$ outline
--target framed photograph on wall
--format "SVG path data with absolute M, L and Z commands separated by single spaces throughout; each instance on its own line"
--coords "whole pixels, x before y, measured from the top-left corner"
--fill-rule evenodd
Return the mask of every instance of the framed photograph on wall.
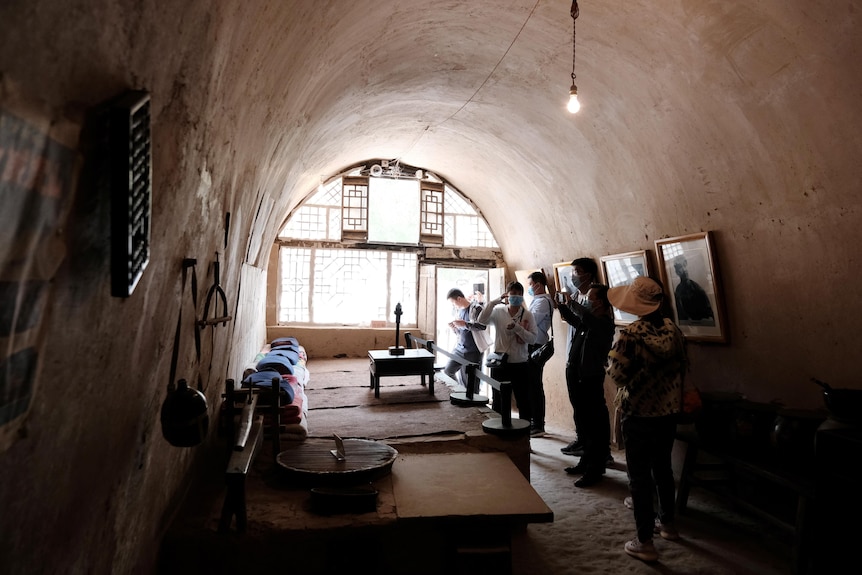
M 643 276 L 650 277 L 651 272 L 647 250 L 641 250 L 625 253 L 605 256 L 600 258 L 600 272 L 602 276 L 601 281 L 610 287 L 617 287 L 630 284 L 636 277 Z M 622 311 L 614 308 L 613 312 L 616 325 L 626 325 L 637 319 L 637 316 Z
M 676 323 L 688 340 L 724 343 L 727 339 L 723 300 L 712 238 L 709 231 L 654 241 L 660 275 L 673 310 Z
M 573 293 L 576 291 L 572 283 L 571 278 L 573 267 L 570 261 L 553 264 L 554 270 L 555 292 Z

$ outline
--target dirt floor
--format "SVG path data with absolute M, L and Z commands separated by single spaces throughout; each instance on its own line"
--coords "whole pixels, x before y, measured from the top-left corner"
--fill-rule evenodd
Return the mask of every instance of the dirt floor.
M 580 489 L 573 486 L 574 477 L 565 474 L 562 468 L 577 463 L 577 458 L 563 455 L 559 450 L 571 440 L 572 431 L 549 428 L 546 437 L 531 439 L 530 483 L 555 513 L 554 523 L 532 524 L 513 541 L 513 574 L 518 575 L 595 573 L 754 574 L 763 575 L 791 573 L 787 542 L 773 537 L 775 528 L 725 506 L 708 493 L 693 488 L 689 503 L 689 512 L 677 520 L 682 539 L 675 542 L 655 538 L 661 561 L 654 564 L 646 564 L 625 554 L 622 545 L 635 534 L 632 512 L 622 504 L 628 493 L 623 451 L 614 451 L 615 462 L 601 483 L 589 489 Z M 459 431 L 481 422 L 488 415 L 451 405 L 448 400 L 449 388 L 438 380 L 432 402 L 427 390 L 418 385 L 418 378 L 381 378 L 381 398 L 375 401 L 368 386 L 368 363 L 366 359 L 315 360 L 309 385 L 310 435 L 323 438 L 336 430 L 351 436 L 381 439 L 448 431 Z
M 674 542 L 655 538 L 660 561 L 648 564 L 625 555 L 622 545 L 635 534 L 632 512 L 622 504 L 628 492 L 623 452 L 614 451 L 615 460 L 601 483 L 588 489 L 579 489 L 562 469 L 578 460 L 559 451 L 571 438 L 571 430 L 549 428 L 546 437 L 529 439 L 528 463 L 530 484 L 553 511 L 554 522 L 529 524 L 526 529 L 515 533 L 511 541 L 511 560 L 503 563 L 515 575 L 605 573 L 729 574 L 774 575 L 791 573 L 789 543 L 770 526 L 730 508 L 707 493 L 693 488 L 689 501 L 689 511 L 676 522 L 682 538 Z M 273 483 L 257 463 L 259 477 L 249 476 L 249 534 L 224 537 L 213 532 L 224 496 L 217 490 L 202 518 L 180 517 L 165 543 L 165 570 L 181 569 L 186 573 L 234 573 L 256 568 L 272 570 L 289 547 L 294 556 L 319 557 L 317 563 L 285 562 L 284 573 L 341 573 L 360 563 L 379 573 L 453 573 L 450 563 L 436 562 L 432 553 L 421 554 L 447 533 L 415 533 L 394 526 L 389 515 L 380 511 L 368 523 L 366 514 L 316 518 L 308 512 L 305 492 L 286 489 Z M 446 440 L 462 447 L 464 435 L 482 436 L 482 423 L 494 414 L 485 406 L 454 406 L 449 400 L 450 387 L 438 380 L 433 394 L 414 377 L 382 378 L 380 398 L 376 399 L 369 385 L 368 359 L 310 360 L 311 378 L 307 386 L 309 439 L 322 440 L 338 436 L 397 442 L 415 440 L 445 450 Z M 476 566 L 456 572 L 502 573 L 493 555 Z M 283 517 L 296 517 L 296 529 L 283 530 Z M 260 506 L 261 492 L 277 492 L 282 502 L 267 494 L 268 504 Z M 261 460 L 265 461 L 268 447 L 264 444 Z

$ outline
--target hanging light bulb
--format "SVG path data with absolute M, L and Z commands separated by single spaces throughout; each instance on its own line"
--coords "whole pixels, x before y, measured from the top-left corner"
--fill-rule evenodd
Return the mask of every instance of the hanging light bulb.
M 570 89 L 570 95 L 569 100 L 567 104 L 567 109 L 570 113 L 574 114 L 579 111 L 581 106 L 577 94 L 577 86 L 573 83 Z
M 570 12 L 573 20 L 573 46 L 572 69 L 571 76 L 572 82 L 569 94 L 569 99 L 567 105 L 567 110 L 573 114 L 577 113 L 580 109 L 580 103 L 578 99 L 577 90 L 575 83 L 576 76 L 575 71 L 576 37 L 576 20 L 579 15 L 579 8 L 576 0 L 573 0 L 572 3 Z

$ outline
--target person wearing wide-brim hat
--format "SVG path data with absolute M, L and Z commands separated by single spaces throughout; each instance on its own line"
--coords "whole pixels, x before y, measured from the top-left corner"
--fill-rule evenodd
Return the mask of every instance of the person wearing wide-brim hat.
M 646 561 L 658 560 L 658 556 L 652 541 L 654 533 L 671 540 L 678 539 L 679 535 L 673 525 L 675 489 L 671 457 L 676 428 L 676 415 L 680 410 L 682 382 L 687 363 L 683 336 L 673 321 L 662 312 L 664 294 L 661 285 L 649 278 L 639 276 L 629 285 L 610 288 L 607 298 L 616 309 L 638 316 L 637 320 L 622 329 L 610 352 L 607 373 L 618 387 L 616 402 L 622 415 L 622 429 L 637 536 L 625 544 L 625 553 Z M 658 493 L 658 515 L 653 506 L 653 495 Z

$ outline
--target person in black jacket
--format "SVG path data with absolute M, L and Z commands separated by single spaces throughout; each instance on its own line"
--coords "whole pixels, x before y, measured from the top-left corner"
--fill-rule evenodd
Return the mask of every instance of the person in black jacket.
M 573 333 L 569 346 L 566 368 L 566 380 L 569 398 L 573 406 L 579 441 L 582 445 L 583 453 L 578 465 L 564 469 L 568 474 L 583 474 L 574 484 L 578 487 L 588 487 L 601 481 L 610 457 L 610 419 L 604 392 L 605 370 L 614 335 L 614 324 L 611 306 L 607 298 L 608 286 L 593 283 L 587 293 L 587 300 L 582 304 L 564 293 L 559 310 L 562 318 L 573 327 Z

